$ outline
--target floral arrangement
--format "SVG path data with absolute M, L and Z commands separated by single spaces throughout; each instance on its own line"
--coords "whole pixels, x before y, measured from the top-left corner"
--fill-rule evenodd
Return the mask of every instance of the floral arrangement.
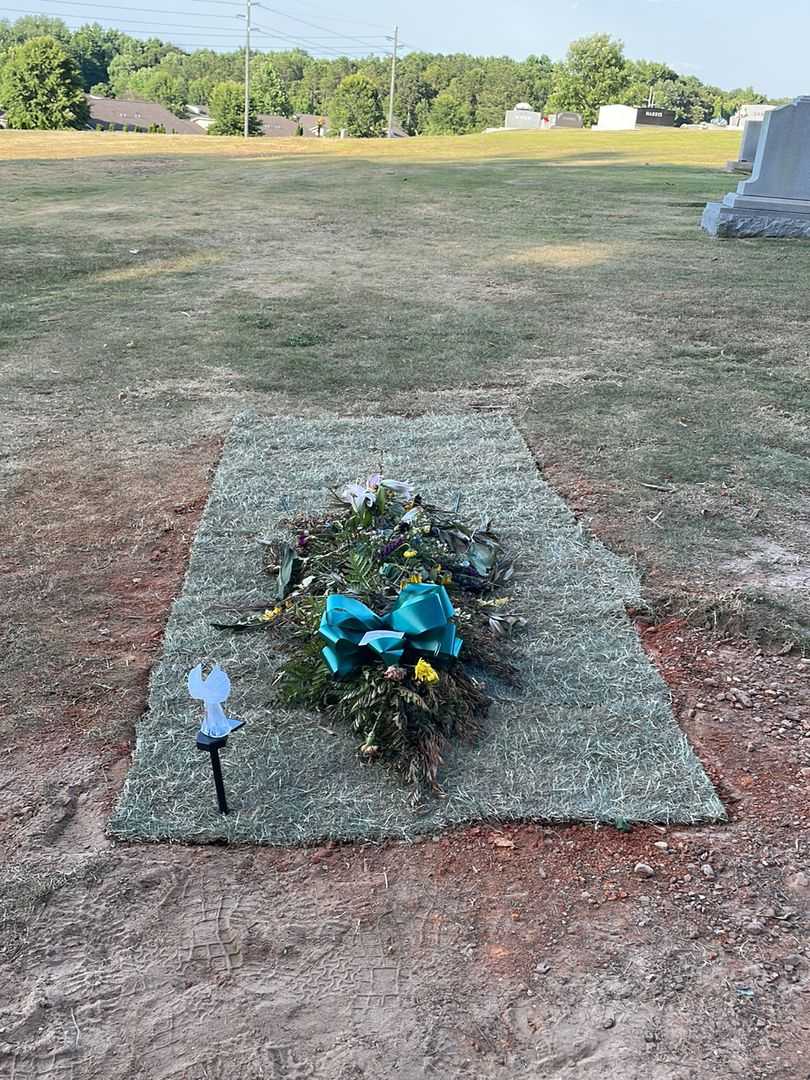
M 444 510 L 425 502 L 410 484 L 387 479 L 377 472 L 363 484 L 350 484 L 335 495 L 335 510 L 320 517 L 291 520 L 294 540 L 268 544 L 267 570 L 276 576 L 276 598 L 226 626 L 238 630 L 267 629 L 283 643 L 288 657 L 277 679 L 282 700 L 322 711 L 332 724 L 344 725 L 357 735 L 359 753 L 368 761 L 380 760 L 397 768 L 420 792 L 425 785 L 439 793 L 438 775 L 443 752 L 451 742 L 474 737 L 490 705 L 481 676 L 485 672 L 507 679 L 514 675 L 507 635 L 525 620 L 508 612 L 509 597 L 497 595 L 512 578 L 513 567 L 487 520 L 473 526 L 460 519 L 457 510 Z

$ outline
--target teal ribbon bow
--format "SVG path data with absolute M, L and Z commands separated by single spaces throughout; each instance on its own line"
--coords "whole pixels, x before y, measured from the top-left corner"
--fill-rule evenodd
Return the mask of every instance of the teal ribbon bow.
M 392 610 L 384 617 L 379 616 L 359 600 L 342 594 L 328 595 L 319 631 L 328 644 L 321 651 L 334 676 L 341 678 L 351 674 L 363 661 L 364 650 L 369 650 L 386 664 L 396 665 L 400 663 L 406 647 L 415 652 L 439 659 L 451 659 L 458 656 L 463 642 L 457 635 L 456 626 L 451 620 L 455 612 L 446 589 L 440 585 L 425 583 L 405 585 Z

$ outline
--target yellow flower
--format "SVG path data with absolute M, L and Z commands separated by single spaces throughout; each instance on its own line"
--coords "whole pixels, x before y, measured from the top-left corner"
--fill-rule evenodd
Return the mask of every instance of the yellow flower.
M 418 552 L 416 550 L 409 548 L 403 552 L 403 557 L 406 559 L 410 559 L 414 558 L 418 556 Z
M 424 682 L 428 684 L 432 684 L 438 682 L 440 677 L 432 665 L 423 658 L 420 658 L 415 667 L 414 677 L 417 681 Z
M 406 583 L 411 584 L 417 584 L 422 583 L 422 579 L 421 574 L 417 573 L 413 573 L 406 579 Z
M 277 606 L 272 609 L 267 609 L 260 617 L 260 621 L 269 622 L 278 617 L 282 612 L 281 606 Z

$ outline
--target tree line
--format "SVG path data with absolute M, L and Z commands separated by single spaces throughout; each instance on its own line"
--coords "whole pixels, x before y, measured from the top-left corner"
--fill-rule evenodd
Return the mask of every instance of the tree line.
M 626 59 L 622 43 L 603 33 L 573 41 L 564 60 L 555 64 L 547 55 L 531 55 L 521 62 L 510 58 L 410 52 L 399 58 L 394 106 L 396 119 L 409 134 L 465 134 L 503 125 L 505 111 L 524 100 L 539 112 L 573 111 L 581 113 L 587 126 L 595 121 L 601 103 L 645 104 L 649 101 L 674 111 L 678 125 L 729 117 L 744 103 L 769 101 L 750 86 L 726 91 L 681 74 L 663 62 Z M 27 15 L 12 23 L 0 20 L 0 103 L 10 127 L 83 127 L 89 118 L 84 94 L 154 101 L 182 117 L 189 106 L 207 106 L 214 119 L 213 133 L 232 134 L 242 132 L 244 49 L 222 54 L 206 48 L 189 52 L 154 37 L 144 41 L 94 23 L 71 31 L 60 18 Z M 263 113 L 292 117 L 310 113 L 329 118 L 331 129 L 362 137 L 380 136 L 385 130 L 390 59 L 380 57 L 323 59 L 296 49 L 251 55 L 251 131 L 259 131 L 256 114 Z

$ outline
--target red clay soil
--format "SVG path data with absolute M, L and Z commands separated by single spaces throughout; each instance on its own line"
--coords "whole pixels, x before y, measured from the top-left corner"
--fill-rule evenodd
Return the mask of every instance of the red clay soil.
M 88 482 L 63 477 L 55 460 L 41 461 L 30 487 L 17 495 L 4 564 L 5 595 L 19 598 L 7 625 L 21 625 L 12 670 L 0 689 L 3 716 L 26 716 L 0 747 L 0 819 L 5 857 L 11 878 L 69 876 L 40 891 L 22 915 L 10 917 L 0 942 L 0 1077 L 104 1078 L 301 1077 L 596 1077 L 609 1080 L 810 1077 L 810 972 L 807 948 L 810 745 L 810 663 L 792 656 L 768 656 L 746 641 L 718 641 L 678 620 L 638 627 L 646 649 L 672 688 L 676 714 L 726 803 L 730 823 L 703 829 L 510 826 L 465 828 L 413 845 L 328 845 L 308 850 L 110 845 L 103 827 L 127 769 L 134 729 L 171 600 L 178 591 L 219 444 L 210 439 L 165 461 L 160 477 L 113 462 Z

